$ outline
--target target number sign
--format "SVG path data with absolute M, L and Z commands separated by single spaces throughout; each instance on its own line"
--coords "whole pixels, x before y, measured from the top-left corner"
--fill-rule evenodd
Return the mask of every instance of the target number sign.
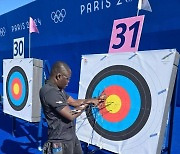
M 114 21 L 111 38 L 109 49 L 110 54 L 111 53 L 124 51 L 123 52 L 133 51 L 137 51 L 138 49 L 140 38 L 142 30 L 143 23 L 144 19 L 144 14 L 143 16 L 139 16 L 128 18 L 121 19 L 117 20 Z
M 17 66 L 14 66 L 10 71 L 8 74 L 6 82 L 6 92 L 9 103 L 14 110 L 19 111 L 23 109 L 27 102 L 29 92 L 28 83 L 27 77 L 24 71 L 21 67 Z
M 22 38 L 18 38 L 14 39 L 13 46 L 13 54 L 14 58 L 24 58 L 24 37 L 20 37 Z

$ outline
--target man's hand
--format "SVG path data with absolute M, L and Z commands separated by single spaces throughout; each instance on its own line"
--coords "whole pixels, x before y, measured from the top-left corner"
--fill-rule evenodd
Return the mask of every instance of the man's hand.
M 104 102 L 107 98 L 106 94 L 104 93 L 102 93 L 98 98 L 99 102 Z
M 99 102 L 100 101 L 96 98 L 97 99 L 93 99 L 92 103 L 96 106 L 98 106 Z
M 94 101 L 92 103 L 96 106 L 97 106 L 101 103 L 105 102 L 105 101 L 107 98 L 106 94 L 102 93 L 98 98 L 94 99 Z
M 97 106 L 101 103 L 103 103 L 106 99 L 107 98 L 106 94 L 102 93 L 98 98 L 87 99 L 82 103 L 85 104 L 95 104 L 93 105 Z

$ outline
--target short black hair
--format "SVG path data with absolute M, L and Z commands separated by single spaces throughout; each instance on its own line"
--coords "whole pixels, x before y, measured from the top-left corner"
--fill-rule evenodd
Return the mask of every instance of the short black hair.
M 71 70 L 69 66 L 65 63 L 61 61 L 58 61 L 54 63 L 51 70 L 50 75 L 51 76 L 55 76 L 59 73 L 63 73 L 65 71 L 70 71 Z

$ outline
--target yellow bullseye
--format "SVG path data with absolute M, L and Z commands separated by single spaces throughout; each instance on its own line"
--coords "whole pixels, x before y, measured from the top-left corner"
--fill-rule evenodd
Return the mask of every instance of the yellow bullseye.
M 107 110 L 111 113 L 116 113 L 120 110 L 121 106 L 121 99 L 116 95 L 110 95 L 106 100 L 105 105 Z
M 19 86 L 16 82 L 13 87 L 13 90 L 16 95 L 19 93 L 20 89 L 19 90 Z

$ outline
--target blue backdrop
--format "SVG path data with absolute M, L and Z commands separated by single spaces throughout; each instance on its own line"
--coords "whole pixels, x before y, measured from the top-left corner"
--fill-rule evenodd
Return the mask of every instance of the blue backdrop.
M 71 83 L 67 89 L 67 91 L 77 93 L 79 84 L 81 55 L 85 54 L 102 53 L 107 53 L 109 46 L 113 22 L 116 19 L 131 17 L 136 16 L 138 0 L 68 0 L 36 0 L 36 1 L 0 16 L 0 60 L 2 64 L 2 59 L 9 58 L 13 58 L 13 40 L 17 38 L 24 37 L 25 39 L 25 57 L 28 58 L 29 38 L 28 22 L 30 15 L 35 21 L 40 33 L 31 33 L 31 57 L 46 60 L 48 60 L 51 66 L 56 60 L 61 60 L 67 62 L 72 69 L 72 76 Z M 175 48 L 180 51 L 180 8 L 179 10 L 180 0 L 175 0 L 171 1 L 167 0 L 155 1 L 157 0 L 149 0 L 152 8 L 153 12 L 149 12 L 141 10 L 139 15 L 146 14 L 139 46 L 139 50 L 163 49 L 168 48 Z M 0 76 L 2 76 L 2 65 L 1 65 Z

